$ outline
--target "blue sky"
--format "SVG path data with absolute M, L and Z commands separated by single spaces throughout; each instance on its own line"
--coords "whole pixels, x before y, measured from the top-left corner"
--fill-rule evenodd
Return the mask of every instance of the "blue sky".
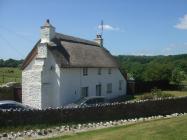
M 0 0 L 0 58 L 8 59 L 9 58 L 20 59 L 25 57 L 40 37 L 40 28 L 44 23 L 46 19 L 50 19 L 51 24 L 56 27 L 57 32 L 80 37 L 91 40 L 95 38 L 95 36 L 98 31 L 98 26 L 101 20 L 104 19 L 104 31 L 103 35 L 104 39 L 104 45 L 112 54 L 117 55 L 121 54 L 130 55 L 169 55 L 187 53 L 187 0 L 31 0 Z

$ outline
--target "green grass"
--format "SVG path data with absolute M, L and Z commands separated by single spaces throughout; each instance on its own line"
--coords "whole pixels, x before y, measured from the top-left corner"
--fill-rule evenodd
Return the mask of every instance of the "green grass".
M 67 140 L 183 140 L 187 139 L 187 115 L 183 116 L 169 119 L 164 119 L 146 122 L 139 123 L 131 125 L 117 127 L 109 128 L 104 129 L 78 133 L 70 135 L 63 136 L 54 138 L 50 138 L 49 140 L 62 140 L 60 139 Z
M 187 78 L 184 82 L 183 80 L 182 83 L 183 85 L 187 85 Z
M 18 68 L 10 68 L 4 67 L 2 68 L 1 66 L 0 71 L 0 84 L 4 84 L 8 82 L 16 82 L 20 83 L 21 81 L 21 70 Z
M 171 94 L 175 96 L 187 96 L 187 91 L 163 91 L 170 94 Z

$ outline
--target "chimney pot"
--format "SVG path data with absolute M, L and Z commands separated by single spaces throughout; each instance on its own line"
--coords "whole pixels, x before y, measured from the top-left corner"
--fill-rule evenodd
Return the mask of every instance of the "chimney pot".
M 103 40 L 102 35 L 98 34 L 96 36 L 95 42 L 97 42 L 102 48 L 103 46 Z
M 46 22 L 49 23 L 50 23 L 49 19 L 47 19 Z

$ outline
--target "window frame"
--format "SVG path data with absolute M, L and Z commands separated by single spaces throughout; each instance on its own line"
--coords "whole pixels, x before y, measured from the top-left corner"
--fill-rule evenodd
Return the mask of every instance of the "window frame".
M 102 94 L 102 85 L 101 84 L 97 84 L 96 87 L 96 96 L 101 96 Z M 99 94 L 98 92 L 99 90 Z
M 88 74 L 88 68 L 83 68 L 83 76 L 87 76 Z
M 112 83 L 108 83 L 107 86 L 107 94 L 111 94 L 112 92 Z
M 87 97 L 88 97 L 89 93 L 89 88 L 87 87 L 81 87 L 81 96 L 82 98 Z
M 100 75 L 102 74 L 102 68 L 98 68 L 98 70 L 97 74 Z
M 118 86 L 119 91 L 122 91 L 122 86 L 123 88 L 122 84 L 123 86 L 123 80 L 119 80 L 119 88 Z
M 111 75 L 112 73 L 112 69 L 110 68 L 108 68 L 108 74 Z

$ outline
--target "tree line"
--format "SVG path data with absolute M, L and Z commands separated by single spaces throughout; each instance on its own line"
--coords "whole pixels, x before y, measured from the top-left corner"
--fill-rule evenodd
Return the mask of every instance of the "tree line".
M 173 82 L 177 84 L 178 84 L 182 81 L 185 80 L 187 73 L 187 54 L 182 54 L 184 55 L 180 55 L 160 56 L 138 56 L 122 55 L 116 56 L 117 59 L 120 65 L 120 68 L 122 71 L 127 73 L 129 77 L 132 77 L 136 80 L 141 81 L 164 81 Z
M 6 60 L 0 59 L 0 67 L 20 67 L 23 62 L 23 60 L 19 60 L 9 59 Z
M 114 56 L 116 57 L 119 64 L 120 64 L 120 68 L 123 73 L 127 73 L 129 77 L 133 77 L 135 80 L 140 81 L 161 81 L 159 80 L 177 83 L 179 83 L 186 78 L 187 72 L 187 54 L 182 54 L 182 55 L 158 56 L 140 56 L 122 55 Z M 20 67 L 23 62 L 23 60 L 18 60 L 10 59 L 6 60 L 0 59 L 0 67 Z

